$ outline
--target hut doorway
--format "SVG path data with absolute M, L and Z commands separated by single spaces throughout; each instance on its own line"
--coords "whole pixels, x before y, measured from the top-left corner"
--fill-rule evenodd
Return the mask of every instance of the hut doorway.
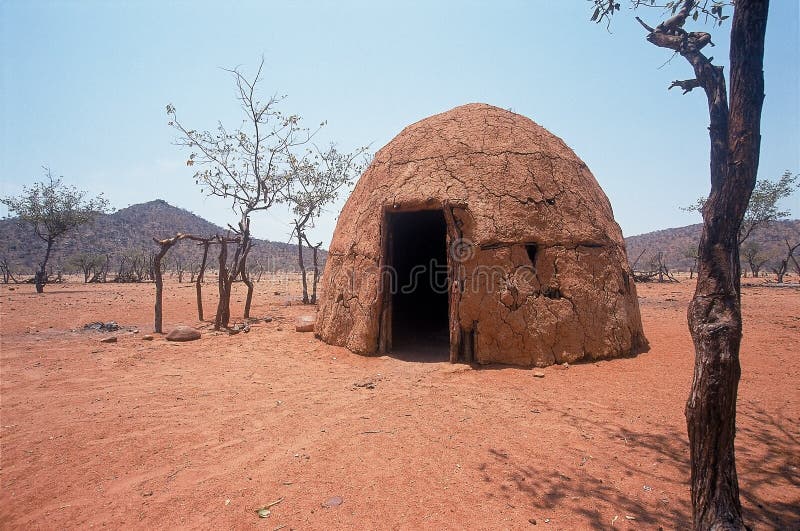
M 443 211 L 436 209 L 390 213 L 387 217 L 388 234 L 387 249 L 387 265 L 390 273 L 393 277 L 391 294 L 384 299 L 389 305 L 388 318 L 391 328 L 387 347 L 397 356 L 423 361 L 444 361 L 449 359 L 449 285 L 447 261 L 447 227 Z

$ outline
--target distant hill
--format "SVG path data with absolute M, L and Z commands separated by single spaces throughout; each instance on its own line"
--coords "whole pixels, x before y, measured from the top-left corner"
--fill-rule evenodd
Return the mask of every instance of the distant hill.
M 133 205 L 110 214 L 102 214 L 92 223 L 81 227 L 57 243 L 52 260 L 53 266 L 69 271 L 71 258 L 79 254 L 110 254 L 113 261 L 134 253 L 158 251 L 158 247 L 153 241 L 153 237 L 167 238 L 181 232 L 199 235 L 225 234 L 226 230 L 186 210 L 173 206 L 162 200 L 155 200 L 145 203 Z M 0 258 L 6 258 L 16 272 L 31 273 L 43 255 L 44 243 L 35 238 L 30 228 L 22 227 L 13 219 L 0 220 Z M 250 257 L 250 264 L 261 263 L 266 270 L 299 270 L 297 263 L 297 245 L 256 239 Z M 187 262 L 199 262 L 201 251 L 191 242 L 185 240 L 171 250 L 168 259 L 180 258 Z M 216 257 L 210 253 L 209 260 L 212 267 L 216 264 Z M 306 261 L 310 266 L 310 250 Z M 326 257 L 328 253 L 322 252 L 322 260 Z
M 137 253 L 148 253 L 158 250 L 151 238 L 168 238 L 179 232 L 201 235 L 224 234 L 226 230 L 186 210 L 173 206 L 162 200 L 155 200 L 121 209 L 111 214 L 101 215 L 93 222 L 68 235 L 57 244 L 51 262 L 54 270 L 58 267 L 72 272 L 71 259 L 80 254 L 111 254 L 111 276 L 120 258 Z M 638 267 L 644 269 L 654 254 L 664 251 L 667 265 L 671 270 L 688 271 L 693 261 L 685 255 L 688 249 L 697 246 L 701 230 L 701 224 L 661 230 L 625 238 L 629 262 L 635 261 L 643 251 Z M 44 251 L 44 244 L 34 237 L 29 228 L 20 227 L 14 219 L 0 220 L 0 259 L 7 259 L 14 272 L 31 275 Z M 297 245 L 256 239 L 249 263 L 262 265 L 266 271 L 297 271 Z M 763 255 L 773 258 L 785 256 L 785 238 L 795 243 L 800 241 L 800 220 L 775 222 L 756 231 L 750 238 L 761 246 Z M 170 251 L 165 269 L 170 268 L 176 257 L 186 264 L 199 263 L 201 253 L 197 246 L 187 241 L 180 244 Z M 209 257 L 211 267 L 215 267 L 216 259 L 215 255 Z M 310 265 L 310 251 L 305 256 L 306 265 Z M 321 262 L 326 258 L 327 253 L 322 251 Z
M 692 247 L 696 248 L 698 244 L 702 227 L 701 223 L 683 227 L 666 229 L 625 238 L 628 258 L 632 264 L 643 251 L 644 253 L 639 261 L 638 269 L 646 269 L 646 265 L 656 252 L 665 252 L 666 264 L 671 270 L 688 271 L 692 263 L 692 259 L 686 256 L 687 250 Z M 756 243 L 762 247 L 761 253 L 773 261 L 777 257 L 783 258 L 786 254 L 785 238 L 792 243 L 800 242 L 800 220 L 787 220 L 772 223 L 756 230 L 748 240 Z

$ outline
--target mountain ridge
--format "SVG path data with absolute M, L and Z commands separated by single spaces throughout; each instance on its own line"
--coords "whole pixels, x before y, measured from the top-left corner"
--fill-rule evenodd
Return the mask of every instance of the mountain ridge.
M 150 253 L 159 249 L 153 240 L 171 237 L 180 232 L 204 236 L 228 233 L 228 229 L 219 226 L 190 211 L 170 204 L 162 199 L 154 200 L 129 206 L 108 214 L 101 214 L 95 221 L 69 233 L 56 244 L 51 261 L 52 270 L 71 271 L 70 259 L 81 254 L 109 255 L 117 260 L 137 252 Z M 639 261 L 637 268 L 646 269 L 656 253 L 663 252 L 665 263 L 670 269 L 688 271 L 693 264 L 693 260 L 688 254 L 689 249 L 697 246 L 702 228 L 701 224 L 661 229 L 625 238 L 629 262 Z M 20 226 L 14 218 L 0 219 L 0 259 L 5 259 L 14 273 L 31 274 L 44 253 L 44 243 L 34 236 L 30 228 Z M 265 271 L 297 271 L 297 245 L 255 238 L 249 262 L 252 266 Z M 749 240 L 761 246 L 763 257 L 773 260 L 786 256 L 784 238 L 794 243 L 800 240 L 800 220 L 783 220 L 770 223 L 758 229 Z M 201 253 L 199 247 L 189 242 L 182 242 L 170 251 L 165 269 L 179 260 L 189 269 L 192 264 L 199 263 Z M 311 253 L 305 252 L 303 261 L 310 267 Z M 208 260 L 212 268 L 216 263 L 216 255 L 212 253 Z M 327 253 L 322 250 L 320 262 L 324 263 Z
M 702 230 L 702 224 L 694 224 L 686 226 L 662 229 L 625 238 L 629 262 L 633 263 L 639 258 L 637 269 L 645 269 L 656 253 L 663 252 L 665 264 L 668 268 L 681 271 L 689 271 L 693 264 L 693 260 L 688 254 L 690 248 L 697 248 Z M 744 245 L 750 242 L 760 245 L 762 257 L 771 259 L 767 266 L 776 259 L 786 257 L 786 247 L 784 239 L 788 239 L 792 243 L 800 242 L 800 220 L 782 220 L 771 222 L 756 229 Z
M 229 230 L 210 222 L 188 210 L 170 204 L 161 198 L 133 205 L 105 214 L 100 214 L 95 220 L 68 233 L 56 243 L 51 260 L 53 268 L 69 271 L 69 260 L 80 254 L 110 255 L 118 260 L 124 256 L 139 252 L 149 253 L 159 250 L 152 238 L 162 239 L 171 237 L 180 232 L 204 236 L 216 234 L 227 234 Z M 21 226 L 15 218 L 0 219 L 0 259 L 6 259 L 16 272 L 30 273 L 36 267 L 44 252 L 44 242 L 35 237 L 29 227 Z M 286 270 L 293 271 L 299 270 L 297 262 L 297 245 L 254 238 L 249 264 L 258 264 L 268 271 Z M 200 260 L 201 253 L 197 245 L 187 241 L 180 243 L 167 254 L 168 260 L 181 260 L 189 265 Z M 216 258 L 213 254 L 209 258 L 210 264 L 216 264 Z M 309 251 L 304 261 L 311 266 Z M 321 257 L 323 262 L 327 254 L 324 250 Z

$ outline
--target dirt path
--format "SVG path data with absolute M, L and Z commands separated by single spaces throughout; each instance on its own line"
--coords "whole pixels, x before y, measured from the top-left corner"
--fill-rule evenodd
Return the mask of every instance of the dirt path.
M 183 345 L 138 339 L 152 328 L 152 285 L 52 285 L 44 296 L 35 295 L 31 286 L 0 287 L 0 418 L 1 451 L 0 528 L 163 527 L 297 529 L 365 528 L 502 529 L 542 526 L 551 529 L 610 528 L 630 529 L 687 528 L 689 517 L 687 449 L 683 410 L 691 379 L 693 356 L 684 313 L 693 286 L 687 281 L 677 285 L 639 285 L 644 324 L 652 350 L 636 358 L 545 369 L 545 378 L 534 378 L 532 371 L 503 367 L 472 369 L 468 366 L 361 357 L 293 331 L 293 318 L 309 309 L 282 304 L 286 297 L 259 286 L 253 315 L 275 317 L 246 334 L 216 335 L 207 330 L 201 340 Z M 739 401 L 738 467 L 747 520 L 758 529 L 788 528 L 800 522 L 800 289 L 744 288 L 745 333 Z M 191 285 L 168 285 L 164 322 L 196 325 Z M 120 332 L 117 344 L 100 344 L 101 333 L 71 330 L 95 320 L 116 321 L 141 333 Z M 278 500 L 268 518 L 259 519 L 254 510 Z M 333 497 L 342 497 L 340 506 L 322 507 Z

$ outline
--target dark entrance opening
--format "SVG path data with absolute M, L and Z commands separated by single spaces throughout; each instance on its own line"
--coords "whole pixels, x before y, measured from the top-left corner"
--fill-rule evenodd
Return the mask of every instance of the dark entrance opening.
M 392 352 L 398 357 L 423 361 L 444 361 L 449 359 L 449 304 L 447 262 L 446 223 L 442 210 L 425 210 L 421 211 L 393 213 L 389 224 L 391 233 L 390 265 L 394 268 L 395 282 L 391 301 L 392 307 Z

